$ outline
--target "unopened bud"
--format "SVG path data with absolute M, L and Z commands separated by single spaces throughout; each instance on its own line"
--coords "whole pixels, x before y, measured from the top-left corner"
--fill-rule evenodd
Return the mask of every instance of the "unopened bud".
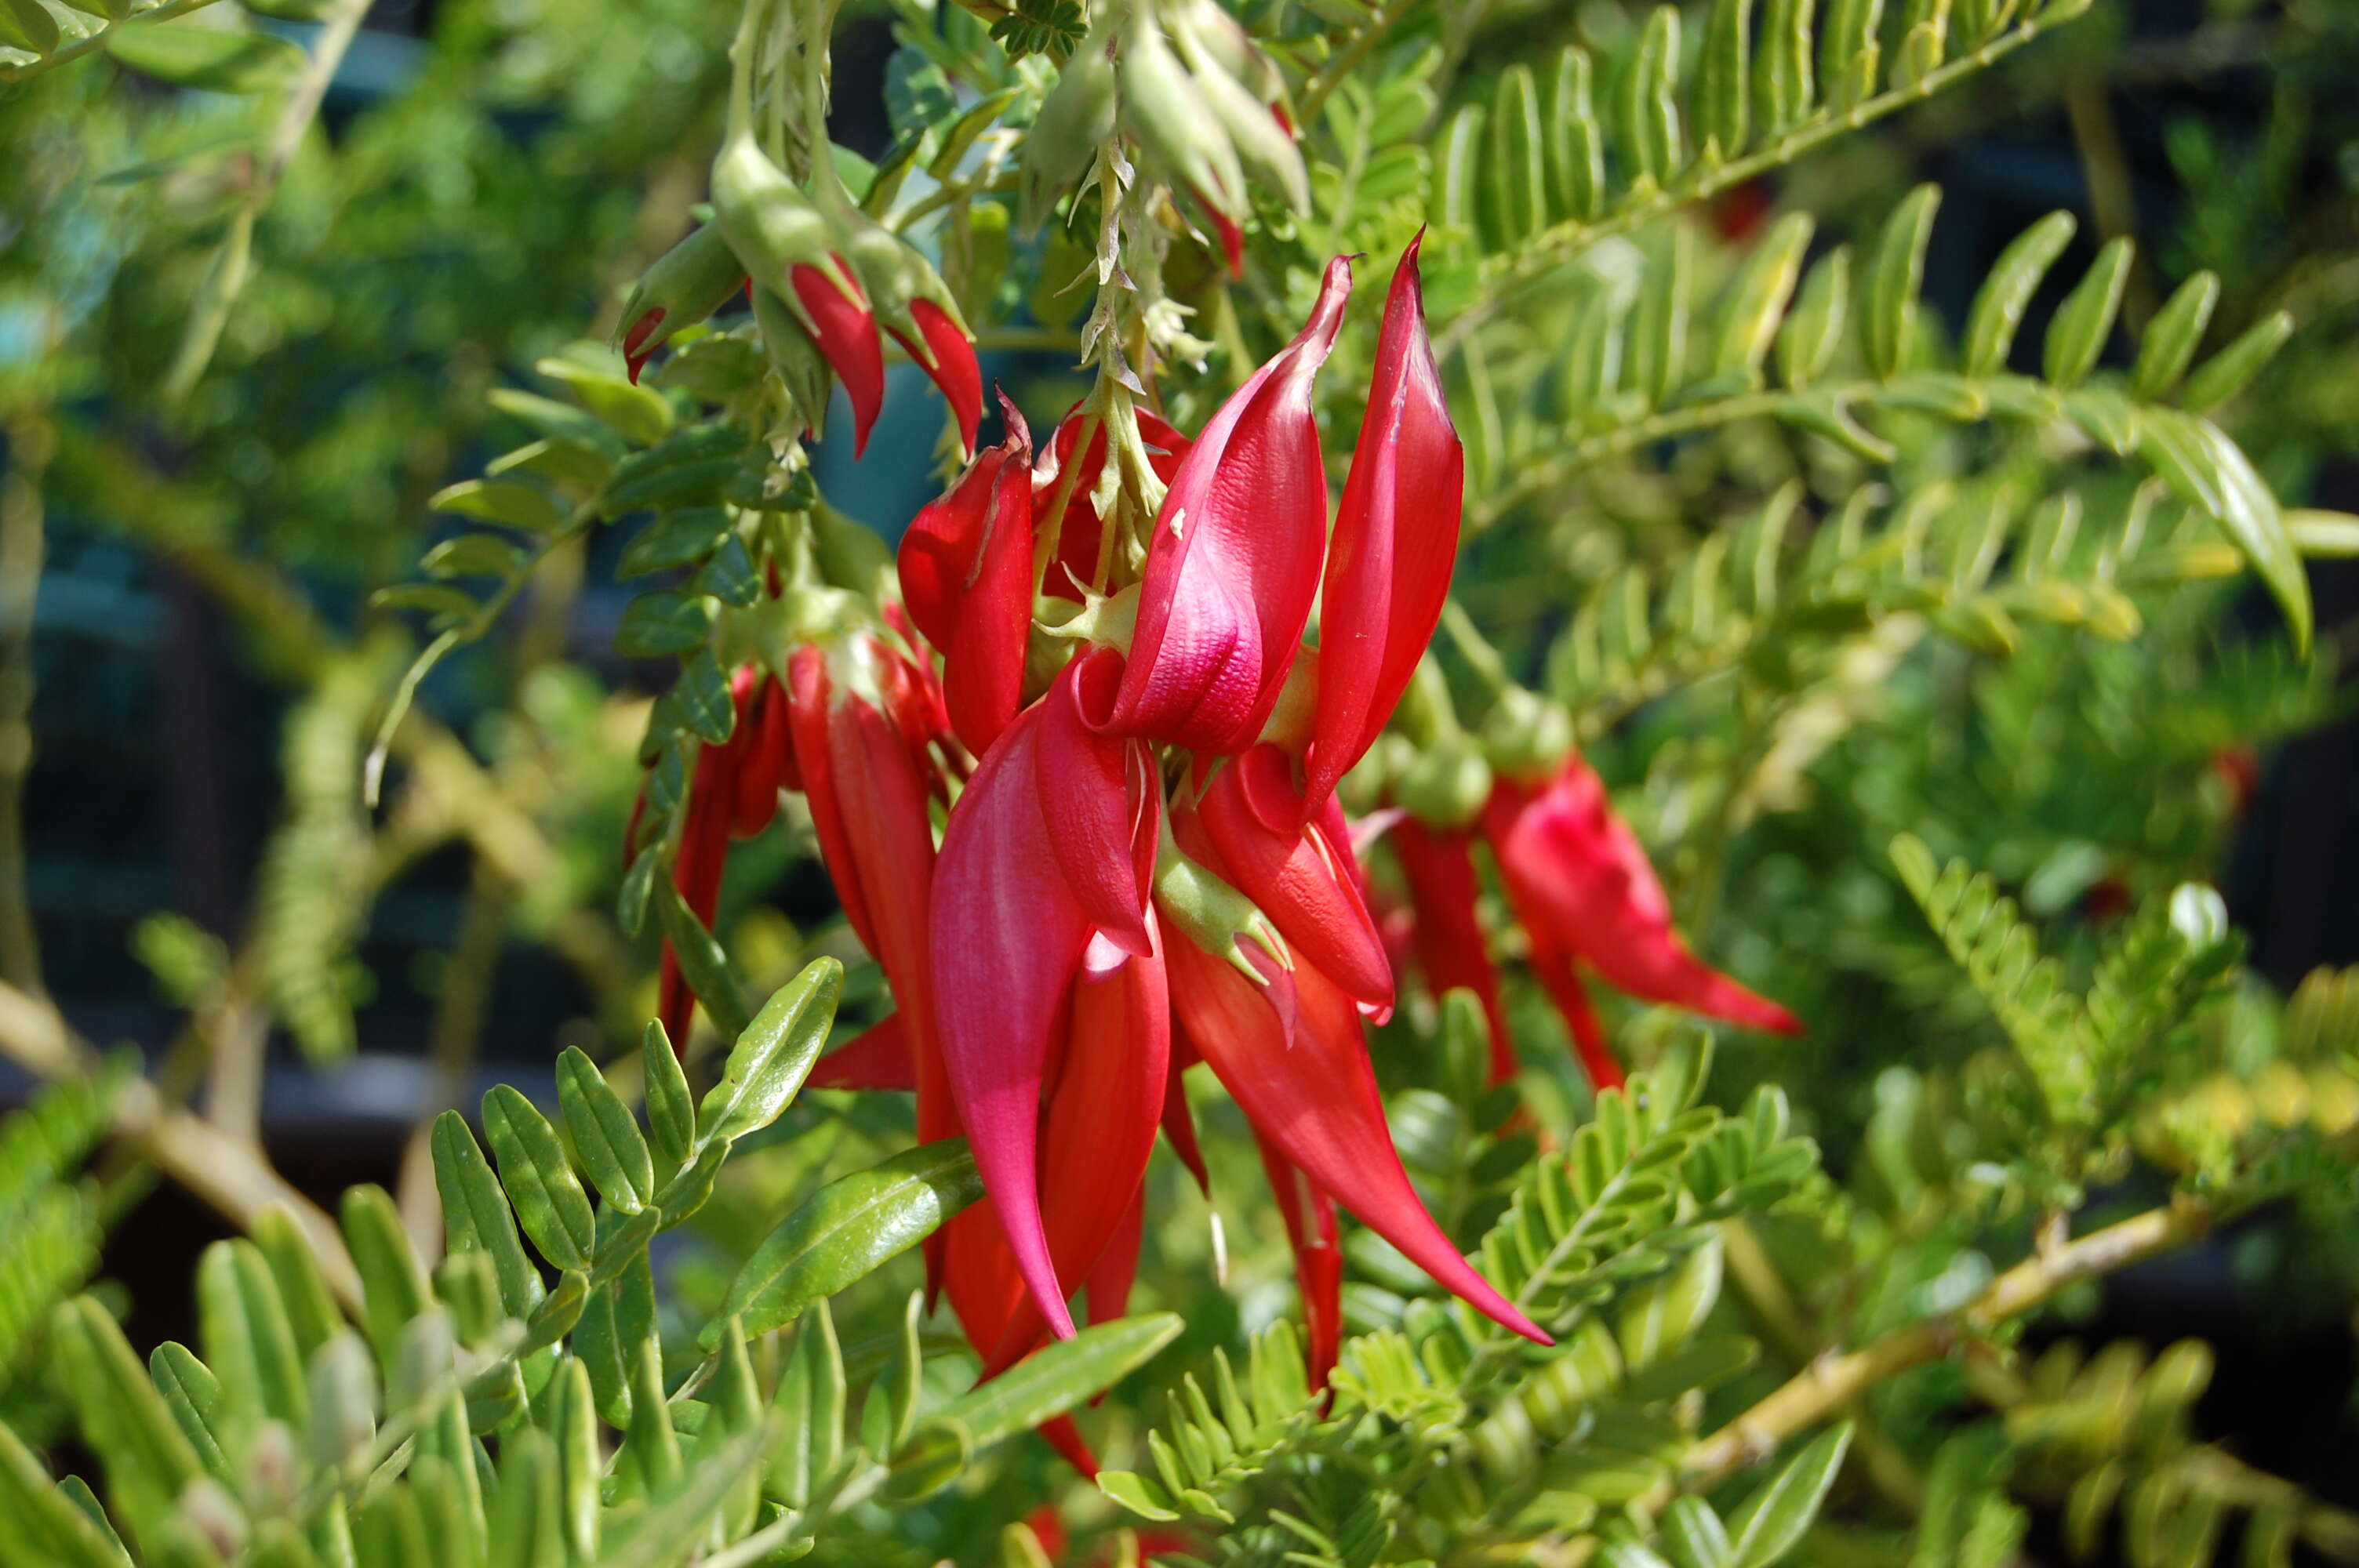
M 1130 16 L 1122 35 L 1118 71 L 1124 120 L 1136 135 L 1142 148 L 1168 178 L 1185 188 L 1217 212 L 1233 221 L 1244 215 L 1243 179 L 1235 151 L 1214 113 L 1143 6 Z
M 797 297 L 791 276 L 796 267 L 813 267 L 850 297 L 857 297 L 854 286 L 833 254 L 834 233 L 827 215 L 762 152 L 749 135 L 735 135 L 726 141 L 712 168 L 712 192 L 719 229 L 748 273 L 782 300 L 810 331 L 817 332 Z
M 1504 692 L 1483 725 L 1482 742 L 1495 770 L 1517 780 L 1534 780 L 1551 776 L 1573 748 L 1575 738 L 1571 716 L 1561 705 L 1520 687 L 1511 686 Z
M 757 285 L 753 291 L 756 319 L 768 360 L 799 414 L 802 422 L 815 437 L 823 430 L 832 372 L 811 337 L 787 302 L 769 287 Z
M 1190 69 L 1195 88 L 1225 133 L 1243 172 L 1263 187 L 1281 196 L 1293 212 L 1308 213 L 1310 206 L 1307 172 L 1298 146 L 1264 102 L 1242 83 L 1211 49 L 1201 47 L 1198 33 L 1180 33 L 1178 41 Z
M 1245 950 L 1245 942 L 1250 939 L 1282 968 L 1292 968 L 1291 955 L 1266 914 L 1246 895 L 1179 849 L 1165 814 L 1154 878 L 1154 902 L 1160 917 L 1203 951 L 1230 964 L 1259 986 L 1267 979 Z
M 1393 792 L 1395 801 L 1422 823 L 1439 830 L 1454 831 L 1468 827 L 1481 813 L 1493 789 L 1493 770 L 1481 751 L 1462 736 L 1451 736 L 1422 752 L 1401 772 Z
M 1059 195 L 1087 171 L 1100 146 L 1114 134 L 1116 114 L 1116 78 L 1107 35 L 1094 29 L 1063 68 L 1058 83 L 1042 103 L 1024 145 L 1019 218 L 1025 230 L 1035 230 L 1047 219 Z
M 1182 5 L 1163 10 L 1176 38 L 1184 38 L 1215 59 L 1223 70 L 1266 105 L 1275 103 L 1283 92 L 1283 79 L 1275 62 L 1253 40 L 1240 23 L 1213 0 L 1187 0 Z
M 716 224 L 705 224 L 691 232 L 652 264 L 627 297 L 621 315 L 621 345 L 634 382 L 647 360 L 674 333 L 705 319 L 723 306 L 744 285 L 747 274 Z
M 846 201 L 830 201 L 828 213 L 836 233 L 837 254 L 853 268 L 876 323 L 897 334 L 923 368 L 931 369 L 935 362 L 922 329 L 910 309 L 915 301 L 926 298 L 940 308 L 962 333 L 967 330 L 955 300 L 929 261 L 899 236 Z

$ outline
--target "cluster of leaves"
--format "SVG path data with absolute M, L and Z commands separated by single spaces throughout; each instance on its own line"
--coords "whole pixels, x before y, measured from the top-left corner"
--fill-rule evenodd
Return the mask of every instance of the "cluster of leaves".
M 333 1271 L 285 1210 L 269 1210 L 252 1236 L 209 1248 L 197 1275 L 201 1355 L 168 1341 L 142 1368 L 104 1304 L 82 1295 L 55 1308 L 44 1341 L 106 1487 L 52 1487 L 32 1450 L 0 1424 L 1 1562 L 41 1568 L 139 1561 L 172 1564 L 585 1564 L 753 1563 L 799 1556 L 834 1516 L 875 1496 L 914 1502 L 954 1482 L 979 1451 L 1071 1410 L 1153 1356 L 1180 1330 L 1169 1314 L 1100 1325 L 985 1386 L 927 1407 L 916 1297 L 881 1356 L 847 1367 L 827 1300 L 913 1245 L 982 1191 L 962 1143 L 929 1145 L 829 1184 L 805 1200 L 747 1260 L 690 1358 L 667 1366 L 647 1247 L 703 1206 L 734 1149 L 784 1112 L 811 1068 L 832 1022 L 842 968 L 822 959 L 774 996 L 739 1037 L 716 1084 L 695 1103 L 668 1042 L 652 1027 L 643 1053 L 646 1128 L 589 1058 L 572 1051 L 559 1064 L 560 1125 L 507 1085 L 486 1095 L 482 1119 L 497 1169 L 456 1112 L 436 1123 L 431 1145 L 449 1255 L 429 1276 L 381 1188 L 348 1190 Z M 13 1143 L 38 1139 L 53 1160 L 89 1131 L 55 1098 L 12 1129 Z M 870 1379 L 847 1427 L 853 1375 Z M 356 1281 L 341 1302 L 330 1281 L 347 1271 Z

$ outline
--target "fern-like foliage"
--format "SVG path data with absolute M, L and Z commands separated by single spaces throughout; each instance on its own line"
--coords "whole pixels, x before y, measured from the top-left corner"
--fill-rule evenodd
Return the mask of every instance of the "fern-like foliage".
M 96 1266 L 103 1235 L 94 1195 L 75 1176 L 104 1130 L 117 1075 L 112 1068 L 103 1076 L 44 1086 L 23 1108 L 0 1120 L 0 1393 L 8 1390 L 27 1345 L 55 1302 L 81 1287 Z

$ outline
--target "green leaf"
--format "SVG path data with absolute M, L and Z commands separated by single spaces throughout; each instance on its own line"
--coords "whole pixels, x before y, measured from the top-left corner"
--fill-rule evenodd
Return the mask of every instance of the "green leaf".
M 2134 256 L 2134 244 L 2127 237 L 2118 237 L 2107 243 L 2083 278 L 2062 303 L 2050 325 L 2045 346 L 2044 369 L 2047 381 L 2060 386 L 2075 386 L 2093 369 L 2113 329 Z
M 679 677 L 662 700 L 673 706 L 685 728 L 709 745 L 725 744 L 734 730 L 737 714 L 729 679 L 709 644 L 699 648 L 684 661 Z
M 182 21 L 175 24 L 153 23 L 106 29 L 106 50 L 123 65 L 171 85 L 223 93 L 249 94 L 280 92 L 291 86 L 303 71 L 307 59 L 299 47 L 272 34 L 215 27 L 201 22 Z
M 1929 184 L 1917 187 L 1897 208 L 1881 232 L 1868 269 L 1864 293 L 1864 339 L 1870 369 L 1880 378 L 1889 380 L 1906 368 L 1913 341 L 1924 260 L 1940 196 L 1939 187 Z
M 1825 373 L 1840 346 L 1849 320 L 1852 253 L 1847 244 L 1834 248 L 1812 265 L 1804 281 L 1798 299 L 1777 337 L 1777 352 L 1779 380 L 1786 385 L 1799 392 Z
M 793 1508 L 804 1509 L 823 1493 L 840 1466 L 845 1403 L 845 1380 L 838 1338 L 823 1298 L 800 1321 L 789 1358 L 776 1392 L 775 1407 L 786 1419 L 786 1435 L 773 1455 L 769 1475 L 771 1488 Z
M 635 384 L 622 373 L 618 362 L 611 373 L 593 370 L 572 359 L 551 357 L 538 361 L 535 368 L 542 374 L 564 384 L 592 416 L 636 445 L 661 442 L 673 429 L 671 406 L 651 389 Z
M 130 1560 L 125 1552 L 53 1482 L 47 1467 L 5 1422 L 0 1422 L 0 1512 L 15 1540 L 0 1554 L 15 1560 L 62 1568 L 125 1568 Z
M 242 1425 L 266 1418 L 282 1421 L 299 1433 L 308 1422 L 306 1379 L 282 1300 L 259 1251 L 243 1239 L 214 1242 L 201 1254 L 196 1280 L 197 1306 L 205 1360 L 223 1386 L 225 1419 Z
M 659 1341 L 651 1335 L 635 1341 L 629 1348 L 632 1368 L 629 1411 L 620 1458 L 636 1468 L 640 1484 L 651 1495 L 658 1495 L 677 1485 L 682 1469 L 681 1454 L 666 1395 Z
M 149 1354 L 148 1373 L 177 1425 L 196 1450 L 206 1468 L 218 1478 L 234 1482 L 235 1478 L 222 1448 L 215 1422 L 221 1401 L 220 1384 L 211 1370 L 181 1344 L 166 1340 Z
M 1744 155 L 1749 138 L 1751 97 L 1751 44 L 1753 0 L 1714 0 L 1708 16 L 1698 66 L 1695 93 L 1695 130 L 1700 156 L 1723 164 Z
M 577 1270 L 562 1271 L 555 1285 L 534 1310 L 526 1324 L 527 1332 L 519 1355 L 527 1356 L 559 1343 L 575 1327 L 585 1311 L 592 1283 L 591 1277 Z M 627 1255 L 617 1265 L 628 1262 Z
M 368 1347 L 361 1336 L 347 1330 L 328 1341 L 310 1360 L 308 1379 L 309 1420 L 308 1444 L 310 1461 L 324 1471 L 350 1473 L 366 1454 L 376 1428 L 378 1382 Z
M 617 924 L 627 936 L 636 937 L 644 928 L 647 909 L 652 895 L 656 877 L 663 866 L 663 845 L 659 842 L 647 842 L 634 858 L 618 889 L 616 906 Z
M 550 1423 L 554 1434 L 559 1517 L 570 1563 L 594 1563 L 599 1554 L 602 1519 L 601 1489 L 603 1457 L 597 1415 L 588 1374 L 580 1360 L 569 1358 L 560 1364 L 546 1396 L 553 1407 Z
M 1482 229 L 1480 188 L 1484 162 L 1484 112 L 1480 104 L 1462 105 L 1444 124 L 1433 166 L 1433 190 L 1428 205 L 1436 223 L 1473 233 Z
M 524 423 L 549 440 L 578 448 L 609 460 L 621 458 L 625 446 L 604 424 L 578 406 L 516 388 L 499 387 L 485 394 L 488 404 Z
M 1800 275 L 1801 264 L 1815 226 L 1809 214 L 1797 212 L 1782 217 L 1758 243 L 1728 287 L 1711 366 L 1713 376 L 1741 376 L 1750 387 L 1760 385 L 1761 368 L 1781 324 Z
M 74 1407 L 86 1445 L 104 1464 L 111 1495 L 135 1533 L 143 1534 L 174 1507 L 183 1489 L 201 1474 L 201 1461 L 113 1319 L 96 1301 L 84 1294 L 60 1304 L 52 1313 L 49 1344 L 58 1375 Z
M 419 583 L 399 583 L 379 588 L 371 593 L 368 603 L 375 609 L 421 611 L 441 622 L 458 622 L 472 620 L 481 608 L 478 599 L 464 590 L 440 584 Z
M 919 1146 L 870 1169 L 845 1175 L 824 1186 L 778 1225 L 741 1268 L 729 1288 L 720 1315 L 742 1318 L 748 1335 L 759 1336 L 792 1322 L 811 1304 L 846 1288 L 933 1232 L 944 1220 L 982 1197 L 982 1184 L 965 1140 L 955 1138 Z M 701 1342 L 708 1350 L 719 1343 L 719 1319 L 705 1329 Z
M 1129 1512 L 1153 1521 L 1161 1522 L 1179 1520 L 1182 1516 L 1169 1506 L 1169 1497 L 1160 1487 L 1134 1474 L 1111 1470 L 1100 1472 L 1096 1482 L 1101 1491 Z
M 403 1326 L 429 1307 L 429 1294 L 424 1270 L 413 1250 L 392 1198 L 378 1185 L 363 1184 L 346 1188 L 342 1200 L 342 1227 L 363 1288 L 362 1325 L 380 1359 L 380 1365 L 388 1367 Z
M 596 1239 L 590 1202 L 571 1165 L 557 1133 L 538 1109 L 515 1087 L 501 1083 L 487 1092 L 481 1105 L 484 1129 L 498 1161 L 503 1184 L 525 1231 L 543 1256 L 561 1269 L 580 1270 L 588 1268 Z
M 451 1255 L 484 1252 L 494 1266 L 500 1299 L 509 1316 L 527 1318 L 545 1292 L 539 1277 L 525 1252 L 509 1204 L 464 1119 L 456 1110 L 446 1110 L 436 1119 L 430 1138 L 432 1162 L 444 1216 L 447 1247 Z
M 557 1083 L 563 1127 L 577 1158 L 607 1203 L 626 1213 L 636 1214 L 651 1201 L 655 1188 L 652 1156 L 635 1116 L 588 1056 L 577 1047 L 568 1046 L 558 1060 Z
M 1662 1517 L 1660 1530 L 1665 1548 L 1677 1568 L 1730 1568 L 1732 1547 L 1725 1527 L 1708 1503 L 1699 1498 L 1690 1496 L 1675 1498 Z
M 978 1450 L 1070 1411 L 1147 1362 L 1184 1329 L 1184 1322 L 1178 1314 L 1161 1312 L 1085 1327 L 1073 1338 L 1053 1343 L 992 1380 L 983 1384 L 946 1406 L 939 1417 L 959 1422 Z M 920 1437 L 929 1422 L 920 1422 Z
M 750 1022 L 741 988 L 718 941 L 686 904 L 673 883 L 665 879 L 654 895 L 662 927 L 691 991 L 719 1031 L 734 1035 L 742 1032 Z
M 662 510 L 719 503 L 753 448 L 742 432 L 728 425 L 705 425 L 684 429 L 651 448 L 630 455 L 615 466 L 598 499 L 601 514 L 611 518 L 645 508 Z
M 2175 492 L 2218 524 L 2236 545 L 2278 601 L 2299 652 L 2306 654 L 2312 636 L 2312 611 L 2305 572 L 2276 500 L 2237 445 L 2208 419 L 2169 409 L 2151 406 L 2138 410 L 2139 450 Z
M 1501 228 L 1509 242 L 1519 242 L 1538 232 L 1548 222 L 1549 202 L 1538 90 L 1529 67 L 1519 63 L 1509 66 L 1503 73 L 1489 114 L 1487 166 L 1492 177 L 1499 182 L 1501 196 Z
M 1677 75 L 1680 58 L 1679 13 L 1675 5 L 1658 5 L 1649 15 L 1636 49 L 1625 60 L 1614 97 L 1620 147 L 1634 187 L 1645 184 L 1659 189 L 1669 184 L 1687 162 L 1677 101 Z
M 892 1457 L 883 1496 L 897 1502 L 919 1502 L 946 1487 L 971 1465 L 977 1446 L 970 1431 L 959 1421 L 937 1414 L 919 1423 L 909 1438 Z
M 2145 328 L 2130 384 L 2131 396 L 2142 401 L 2157 401 L 2168 395 L 2184 374 L 2209 324 L 2221 292 L 2220 278 L 2207 270 L 2196 273 L 2180 285 Z
M 2205 413 L 2239 394 L 2289 338 L 2295 324 L 2289 313 L 2280 310 L 2262 319 L 2190 375 L 2180 398 L 2180 406 L 2192 414 Z
M 1796 1545 L 1816 1516 L 1840 1468 L 1853 1432 L 1846 1422 L 1820 1435 L 1746 1498 L 1727 1522 L 1730 1540 L 1729 1568 L 1770 1568 Z
M 326 1342 L 345 1330 L 344 1317 L 321 1273 L 311 1244 L 285 1204 L 272 1203 L 257 1215 L 252 1229 L 252 1238 L 264 1256 L 288 1315 L 299 1355 L 307 1360 Z
M 696 1112 L 678 1054 L 659 1022 L 650 1021 L 643 1034 L 642 1058 L 649 1131 L 655 1151 L 667 1167 L 675 1173 L 688 1160 L 695 1141 Z
M 826 957 L 812 962 L 772 996 L 760 1013 L 740 1030 L 721 1079 L 705 1096 L 697 1114 L 697 1147 L 730 1141 L 769 1125 L 789 1105 L 818 1058 L 832 1022 L 842 991 L 843 970 L 839 959 Z
M 6 11 L 36 55 L 46 55 L 55 50 L 61 41 L 61 35 L 55 17 L 39 0 L 7 0 Z
M 429 500 L 432 511 L 458 514 L 543 535 L 557 533 L 568 525 L 568 514 L 542 488 L 523 481 L 494 480 L 467 480 L 444 488 Z
M 1880 31 L 1884 0 L 1832 0 L 1820 40 L 1819 68 L 1829 109 L 1843 112 L 1875 93 L 1881 54 Z
M 1628 1292 L 1616 1313 L 1615 1328 L 1625 1367 L 1633 1370 L 1649 1366 L 1687 1343 L 1718 1301 L 1722 1274 L 1722 1250 L 1717 1237 L 1690 1253 L 1675 1270 Z
M 522 571 L 529 558 L 527 552 L 506 539 L 489 534 L 477 533 L 460 535 L 434 546 L 420 561 L 420 568 L 427 575 L 440 579 L 486 577 L 506 579 Z
M 1808 115 L 1815 96 L 1812 70 L 1813 21 L 1818 0 L 1766 0 L 1755 73 L 1755 97 L 1763 135 L 1769 136 L 1788 129 Z
M 1631 328 L 1629 384 L 1654 407 L 1664 407 L 1685 380 L 1695 243 L 1692 230 L 1683 222 L 1669 228 L 1667 254 L 1647 266 L 1639 294 Z
M 895 1337 L 893 1358 L 881 1380 L 870 1390 L 863 1411 L 863 1441 L 871 1454 L 881 1457 L 897 1451 L 908 1439 L 914 1427 L 921 1389 L 923 1354 L 919 1325 L 925 1311 L 924 1291 L 913 1291 L 906 1303 L 900 1334 Z
M 734 532 L 724 536 L 716 549 L 690 584 L 692 591 L 710 595 L 736 608 L 750 608 L 761 600 L 762 583 L 743 539 Z
M 2047 215 L 2024 231 L 2004 250 L 1979 291 L 1969 314 L 1962 344 L 1962 369 L 1970 377 L 1992 376 L 2005 370 L 2019 324 L 2038 287 L 2075 232 L 2078 224 L 2071 212 L 2058 211 Z
M 1602 130 L 1593 104 L 1593 70 L 1589 55 L 1576 46 L 1561 51 L 1551 81 L 1543 146 L 1554 217 L 1586 222 L 1595 217 L 1603 205 L 1605 189 Z
M 626 657 L 647 658 L 685 655 L 707 644 L 714 615 L 709 600 L 666 589 L 639 595 L 626 606 L 613 641 L 616 652 Z

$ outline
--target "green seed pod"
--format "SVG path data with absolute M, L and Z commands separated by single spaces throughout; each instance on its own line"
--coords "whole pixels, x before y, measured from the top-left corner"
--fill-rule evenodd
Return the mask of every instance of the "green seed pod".
M 1483 746 L 1495 771 L 1512 778 L 1529 782 L 1551 776 L 1575 745 L 1571 716 L 1562 706 L 1520 687 L 1509 687 L 1483 723 Z

